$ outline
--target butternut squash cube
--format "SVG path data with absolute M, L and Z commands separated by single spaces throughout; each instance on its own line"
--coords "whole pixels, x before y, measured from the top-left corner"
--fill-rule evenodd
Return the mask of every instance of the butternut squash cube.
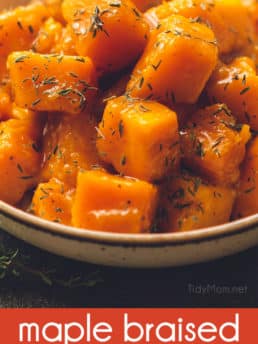
M 207 92 L 210 99 L 212 101 L 225 103 L 230 109 L 239 122 L 249 124 L 252 129 L 258 130 L 258 77 L 255 70 L 253 61 L 247 58 L 242 57 L 236 59 L 229 65 L 221 64 L 214 72 L 207 86 Z
M 109 101 L 106 107 L 103 118 L 99 126 L 99 133 L 97 142 L 97 146 L 100 157 L 107 163 L 111 163 L 118 172 L 133 177 L 148 181 L 158 181 L 177 169 L 180 154 L 177 115 L 174 111 L 156 102 L 150 101 L 127 100 L 124 96 Z
M 13 205 L 17 204 L 21 199 L 26 191 L 35 186 L 37 182 L 37 176 L 40 170 L 41 156 L 38 147 L 38 142 L 41 130 L 41 125 L 39 125 L 38 115 L 33 115 L 36 117 L 25 120 L 11 119 L 0 123 L 0 200 L 1 200 Z
M 173 14 L 181 15 L 185 17 L 190 18 L 194 21 L 207 24 L 213 30 L 218 43 L 219 53 L 222 55 L 228 54 L 234 51 L 247 51 L 253 48 L 250 46 L 253 44 L 255 29 L 252 21 L 250 5 L 249 7 L 242 0 L 172 0 L 174 1 L 164 2 L 159 6 L 151 8 L 145 15 L 150 22 L 156 23 L 168 17 Z
M 134 179 L 126 178 L 115 176 L 99 171 L 88 171 L 79 173 L 78 178 L 74 204 L 72 210 L 72 222 L 73 226 L 101 231 L 128 233 L 141 233 L 148 232 L 151 227 L 153 218 L 156 210 L 157 198 L 157 188 L 146 182 Z
M 210 181 L 220 185 L 229 185 L 237 182 L 240 175 L 240 166 L 245 156 L 245 147 L 251 135 L 248 124 L 239 128 L 236 124 L 236 122 L 230 111 L 225 104 L 217 104 L 205 108 L 196 112 L 187 122 L 185 128 L 181 132 L 181 144 L 183 156 L 183 160 L 186 166 Z
M 195 103 L 200 95 L 205 85 L 217 63 L 217 58 L 218 50 L 213 32 L 206 25 L 195 23 L 188 19 L 177 15 L 172 15 L 161 22 L 158 28 L 152 31 L 148 44 L 142 56 L 134 69 L 132 76 L 127 88 L 128 93 L 133 97 L 145 99 L 154 99 L 173 107 L 174 103 Z
M 22 6 L 10 11 L 7 11 L 0 13 L 0 56 L 5 56 L 6 58 L 10 52 L 16 51 L 30 49 L 35 38 L 39 30 L 49 15 L 47 8 L 40 2 L 35 2 L 35 3 L 22 7 Z
M 258 137 L 255 137 L 247 148 L 247 152 L 246 157 L 242 166 L 241 174 L 238 192 L 233 212 L 233 218 L 235 219 L 244 217 L 258 213 Z
M 121 70 L 137 60 L 142 52 L 147 42 L 149 27 L 143 18 L 140 12 L 130 0 L 117 1 L 113 2 L 109 0 L 64 0 L 62 5 L 64 18 L 73 29 L 76 49 L 79 55 L 84 56 L 89 56 L 94 62 L 99 73 L 108 73 Z
M 181 175 L 172 179 L 167 183 L 166 183 L 162 192 L 161 206 L 158 212 L 158 228 L 166 232 L 183 231 L 187 231 L 204 228 L 211 226 L 219 225 L 229 221 L 236 194 L 235 190 L 230 188 L 209 184 L 205 182 L 198 177 L 183 172 Z
M 88 170 L 99 164 L 100 160 L 97 153 L 96 144 L 97 132 L 95 128 L 97 124 L 91 116 L 85 113 L 72 117 L 68 115 L 64 116 L 50 116 L 44 130 L 43 143 L 43 161 L 41 173 L 41 181 L 47 182 L 52 178 L 56 178 L 73 188 L 75 188 L 78 171 L 82 169 Z
M 71 212 L 74 190 L 66 190 L 65 185 L 61 182 L 54 178 L 48 182 L 39 184 L 34 194 L 32 202 L 32 212 L 36 215 L 44 219 L 55 222 L 67 225 L 71 225 Z
M 14 94 L 17 105 L 36 111 L 53 111 L 66 112 L 72 114 L 78 114 L 91 105 L 95 94 L 97 85 L 95 69 L 92 62 L 89 58 L 85 58 L 73 56 L 55 55 L 45 55 L 29 52 L 15 52 L 10 55 L 8 59 L 8 65 Z

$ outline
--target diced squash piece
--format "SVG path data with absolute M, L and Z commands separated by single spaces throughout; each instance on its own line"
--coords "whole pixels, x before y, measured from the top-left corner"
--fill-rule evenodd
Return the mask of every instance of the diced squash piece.
M 246 157 L 242 166 L 239 189 L 233 213 L 233 218 L 235 219 L 244 217 L 258 213 L 258 137 L 255 137 L 251 143 L 248 147 Z
M 41 28 L 34 42 L 33 43 L 33 50 L 38 53 L 45 54 L 53 53 L 56 52 L 56 45 L 60 43 L 59 42 L 63 34 L 63 27 L 61 23 L 56 21 L 51 16 L 44 24 Z
M 0 123 L 0 200 L 1 200 L 13 205 L 20 201 L 26 191 L 36 185 L 37 180 L 37 176 L 40 170 L 41 155 L 37 147 L 40 134 L 41 127 L 38 115 L 37 114 L 26 120 L 11 119 Z
M 72 210 L 72 224 L 77 227 L 97 230 L 102 231 L 126 233 L 141 233 L 148 232 L 151 227 L 153 218 L 156 210 L 157 198 L 157 188 L 146 182 L 128 178 L 115 176 L 98 171 L 79 172 L 74 204 Z
M 64 116 L 49 116 L 49 119 L 44 130 L 43 147 L 44 159 L 41 174 L 41 181 L 47 181 L 54 177 L 58 179 L 71 187 L 75 187 L 76 184 L 77 174 L 80 169 L 88 170 L 99 164 L 99 160 L 96 147 L 96 142 L 97 132 L 95 128 L 97 124 L 94 119 L 87 114 L 83 113 L 78 116 L 72 117 L 68 115 Z
M 179 161 L 180 152 L 179 141 L 177 116 L 175 112 L 157 102 L 149 101 L 128 100 L 123 96 L 109 101 L 106 107 L 103 118 L 99 126 L 99 133 L 97 142 L 97 146 L 100 156 L 104 161 L 112 164 L 119 173 L 133 177 L 148 181 L 158 181 L 177 169 Z
M 162 0 L 132 0 L 132 2 L 136 5 L 139 10 L 143 12 L 150 8 L 154 6 L 156 6 L 162 3 Z
M 199 229 L 222 224 L 229 221 L 236 193 L 233 189 L 225 187 L 208 184 L 203 181 L 198 177 L 183 173 L 179 176 L 172 179 L 165 185 L 162 194 L 161 204 L 158 213 L 158 228 L 165 232 L 184 231 Z
M 240 173 L 239 167 L 245 156 L 245 146 L 251 135 L 248 125 L 244 125 L 240 130 L 236 125 L 236 121 L 227 107 L 223 104 L 217 104 L 198 111 L 190 118 L 185 127 L 181 132 L 181 145 L 183 156 L 183 160 L 186 166 L 216 184 L 223 185 L 228 185 L 236 183 L 238 181 Z
M 61 182 L 54 178 L 48 182 L 39 184 L 35 192 L 33 197 L 31 211 L 36 215 L 44 219 L 67 225 L 71 225 L 71 212 L 74 190 L 66 190 L 65 185 Z
M 256 74 L 253 61 L 248 58 L 241 57 L 236 59 L 229 65 L 220 64 L 216 70 L 215 70 L 207 87 L 207 92 L 210 99 L 212 101 L 224 103 L 229 107 L 234 115 L 240 123 L 245 123 L 250 125 L 253 130 L 258 130 L 258 77 Z
M 254 40 L 254 27 L 249 7 L 241 0 L 172 0 L 174 1 L 164 2 L 159 6 L 151 8 L 146 14 L 146 18 L 150 21 L 156 23 L 163 19 L 164 19 L 173 14 L 181 15 L 185 17 L 190 18 L 194 21 L 207 24 L 214 31 L 218 44 L 220 54 L 228 54 L 234 51 L 245 50 L 250 50 Z
M 181 16 L 173 15 L 161 22 L 157 29 L 153 30 L 147 46 L 144 53 L 137 64 L 134 70 L 130 81 L 127 88 L 128 93 L 133 97 L 137 97 L 145 99 L 154 99 L 171 106 L 175 103 L 195 103 L 200 95 L 217 62 L 217 55 L 218 51 L 213 33 L 207 26 L 198 23 L 194 23 L 190 20 Z
M 17 105 L 36 111 L 53 111 L 66 112 L 72 114 L 77 114 L 81 112 L 92 104 L 93 97 L 96 92 L 96 87 L 97 83 L 95 69 L 92 62 L 89 58 L 85 58 L 73 56 L 53 55 L 43 55 L 30 52 L 15 52 L 10 55 L 8 59 L 8 65 L 14 94 Z
M 35 38 L 40 28 L 48 17 L 49 13 L 46 7 L 40 2 L 35 3 L 27 6 L 22 7 L 18 7 L 13 10 L 0 13 L 0 56 L 8 56 L 8 54 L 14 51 L 30 49 Z
M 79 55 L 88 56 L 93 60 L 99 73 L 107 73 L 121 70 L 137 60 L 142 52 L 147 42 L 149 27 L 131 0 L 126 0 L 113 2 L 109 0 L 64 0 L 62 6 L 65 19 L 72 26 L 74 33 L 74 39 L 76 43 L 76 49 Z

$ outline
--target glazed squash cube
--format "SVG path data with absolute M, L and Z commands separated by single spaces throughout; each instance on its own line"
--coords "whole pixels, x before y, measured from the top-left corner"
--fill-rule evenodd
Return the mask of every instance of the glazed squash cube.
M 258 100 L 257 96 L 258 90 L 258 77 L 255 70 L 253 61 L 247 58 L 242 57 L 236 59 L 229 65 L 220 64 L 216 70 L 215 70 L 207 87 L 207 92 L 211 101 L 222 102 L 226 104 L 240 123 L 244 123 L 249 124 L 252 129 L 258 130 Z
M 199 229 L 222 224 L 229 221 L 236 194 L 235 190 L 230 188 L 208 184 L 199 178 L 188 173 L 182 173 L 181 175 L 174 178 L 164 185 L 160 207 L 158 213 L 158 228 L 165 232 L 184 231 Z
M 44 129 L 43 144 L 43 159 L 42 170 L 40 176 L 42 181 L 46 182 L 52 178 L 56 178 L 63 182 L 70 187 L 75 187 L 78 172 L 81 168 L 87 170 L 95 167 L 100 161 L 97 153 L 96 144 L 97 132 L 95 128 L 97 124 L 96 121 L 88 114 L 84 113 L 77 116 L 72 117 L 68 115 L 50 116 Z
M 242 165 L 241 174 L 238 192 L 234 208 L 233 214 L 233 218 L 235 219 L 244 217 L 258 213 L 258 137 L 255 137 L 247 148 L 247 152 L 246 157 Z
M 0 13 L 0 56 L 4 56 L 7 57 L 9 53 L 14 51 L 30 49 L 32 47 L 32 43 L 37 35 L 38 32 L 44 22 L 48 17 L 49 13 L 46 7 L 40 2 L 35 3 L 27 6 L 22 7 L 18 7 L 12 11 L 8 11 Z
M 217 62 L 217 55 L 218 51 L 213 31 L 203 24 L 195 23 L 188 19 L 177 15 L 172 15 L 161 22 L 157 29 L 153 30 L 147 46 L 142 56 L 136 66 L 133 72 L 132 77 L 127 87 L 127 91 L 132 97 L 136 97 L 144 99 L 154 99 L 172 107 L 176 103 L 195 103 L 200 95 Z
M 229 185 L 237 182 L 240 174 L 240 166 L 245 156 L 245 147 L 247 142 L 250 138 L 250 133 L 249 126 L 245 124 L 242 128 L 236 127 L 236 122 L 230 111 L 225 104 L 217 104 L 198 111 L 189 119 L 181 133 L 181 145 L 183 156 L 183 160 L 186 166 L 192 169 L 197 173 L 211 181 L 220 185 Z
M 85 58 L 73 56 L 55 55 L 45 55 L 29 52 L 15 52 L 10 55 L 8 59 L 8 66 L 10 74 L 13 91 L 17 105 L 36 111 L 53 111 L 66 112 L 72 114 L 77 114 L 83 111 L 86 107 L 90 107 L 94 96 L 96 92 L 96 76 L 95 69 L 92 62 L 89 58 Z
M 106 107 L 103 118 L 99 126 L 99 133 L 97 142 L 97 146 L 100 157 L 106 162 L 112 164 L 116 170 L 122 174 L 148 181 L 158 181 L 177 169 L 180 155 L 177 114 L 163 105 L 156 102 L 150 101 L 127 100 L 124 96 L 109 101 Z
M 254 39 L 254 27 L 250 13 L 250 9 L 243 1 L 239 0 L 172 0 L 174 1 L 164 2 L 159 6 L 151 8 L 146 14 L 146 17 L 150 22 L 157 23 L 161 20 L 164 19 L 173 14 L 181 15 L 185 17 L 190 18 L 194 21 L 207 24 L 213 30 L 218 43 L 219 52 L 221 55 L 230 53 L 233 51 L 249 51 Z
M 111 175 L 100 171 L 88 171 L 79 173 L 78 178 L 74 204 L 72 210 L 72 222 L 73 226 L 101 231 L 128 233 L 141 233 L 148 232 L 151 227 L 153 218 L 156 210 L 157 198 L 157 189 L 152 185 L 144 181 Z
M 11 119 L 0 123 L 0 200 L 1 200 L 13 205 L 17 204 L 22 198 L 25 192 L 36 185 L 37 181 L 37 176 L 40 170 L 41 159 L 41 155 L 38 148 L 39 147 L 38 142 L 41 131 L 41 127 L 38 115 L 32 115 L 27 120 Z
M 93 60 L 99 73 L 107 73 L 121 70 L 137 60 L 146 45 L 149 30 L 149 26 L 144 20 L 140 12 L 130 0 L 121 0 L 113 2 L 109 0 L 64 0 L 62 7 L 64 16 L 68 24 L 72 26 L 74 33 L 74 39 L 76 43 L 76 49 L 79 55 L 88 56 Z
M 31 211 L 36 215 L 44 219 L 67 225 L 71 225 L 71 212 L 74 190 L 66 190 L 64 183 L 61 182 L 54 178 L 48 182 L 39 184 L 36 189 L 33 198 L 32 202 Z

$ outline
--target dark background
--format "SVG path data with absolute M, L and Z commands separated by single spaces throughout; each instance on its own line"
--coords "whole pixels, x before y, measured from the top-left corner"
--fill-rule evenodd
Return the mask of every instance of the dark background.
M 0 281 L 0 307 L 7 307 L 138 307 L 149 307 L 153 306 L 168 307 L 203 307 L 208 306 L 215 307 L 258 307 L 258 247 L 236 255 L 208 263 L 177 268 L 146 270 L 111 268 L 76 262 L 49 254 L 21 242 L 0 231 L 0 238 L 6 248 L 19 249 L 17 256 L 7 270 Z M 200 293 L 200 286 L 204 288 L 215 284 L 218 292 Z M 238 292 L 234 291 L 222 293 L 220 287 L 244 287 Z M 197 288 L 195 293 L 189 291 L 189 283 Z M 80 277 L 77 282 L 71 282 L 71 277 Z M 0 259 L 5 259 L 2 252 Z M 84 283 L 80 287 L 78 283 Z M 46 275 L 48 279 L 44 281 Z

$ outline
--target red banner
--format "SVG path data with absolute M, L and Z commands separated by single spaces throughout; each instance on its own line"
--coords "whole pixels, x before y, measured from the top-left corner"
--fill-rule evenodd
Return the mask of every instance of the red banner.
M 153 344 L 168 343 L 232 343 L 253 344 L 258 343 L 258 309 L 0 309 L 0 343 L 7 344 L 26 343 L 60 343 L 64 344 L 79 343 L 110 343 L 114 344 L 133 343 L 149 343 Z

